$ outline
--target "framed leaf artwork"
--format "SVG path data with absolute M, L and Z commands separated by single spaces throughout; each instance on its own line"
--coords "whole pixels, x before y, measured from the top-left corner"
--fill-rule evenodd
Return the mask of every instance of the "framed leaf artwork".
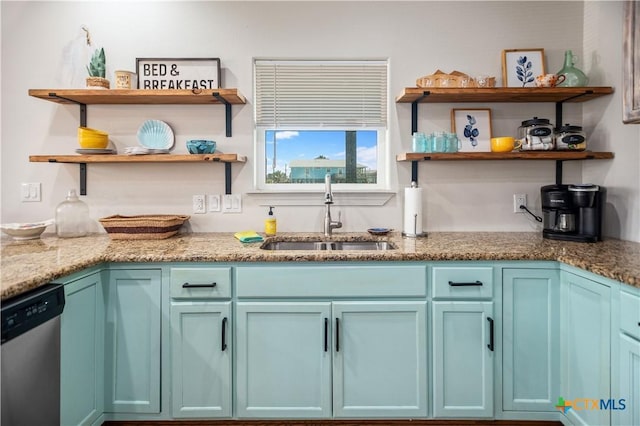
M 459 149 L 460 152 L 490 152 L 491 126 L 491 110 L 486 107 L 481 109 L 452 109 L 451 114 L 451 124 L 452 132 L 455 132 L 460 142 Z
M 533 49 L 507 49 L 502 51 L 502 63 L 503 87 L 535 87 L 535 79 L 537 75 L 545 74 L 544 49 L 539 48 Z

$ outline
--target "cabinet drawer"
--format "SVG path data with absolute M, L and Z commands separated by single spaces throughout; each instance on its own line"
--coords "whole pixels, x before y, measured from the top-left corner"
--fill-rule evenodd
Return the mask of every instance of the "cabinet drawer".
M 640 297 L 624 291 L 620 291 L 620 329 L 638 339 L 640 339 Z
M 291 297 L 426 297 L 426 265 L 348 266 L 275 266 L 238 267 L 236 271 L 236 289 L 238 297 L 284 298 Z
M 456 299 L 467 299 L 492 298 L 493 294 L 493 268 L 491 267 L 442 266 L 432 267 L 432 298 L 437 299 L 447 298 Z
M 217 267 L 215 268 L 171 268 L 171 298 L 188 298 L 192 299 L 213 298 L 231 298 L 231 267 Z

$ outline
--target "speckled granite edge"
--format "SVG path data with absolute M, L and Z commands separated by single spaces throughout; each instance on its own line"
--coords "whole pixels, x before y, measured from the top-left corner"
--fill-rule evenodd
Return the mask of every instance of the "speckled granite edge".
M 105 233 L 72 239 L 61 239 L 46 235 L 40 240 L 22 241 L 1 240 L 1 288 L 0 299 L 6 299 L 56 279 L 104 262 L 319 262 L 370 261 L 530 261 L 558 261 L 640 288 L 640 244 L 613 239 L 593 244 L 562 242 L 543 239 L 538 233 L 461 232 L 457 233 L 432 233 L 422 238 L 406 238 L 397 233 L 375 238 L 365 233 L 335 233 L 334 241 L 371 240 L 389 241 L 397 248 L 390 251 L 272 251 L 260 249 L 262 243 L 243 244 L 236 240 L 231 233 L 209 233 L 183 234 L 163 240 L 111 240 Z M 280 235 L 266 240 L 325 240 L 319 233 L 293 233 Z

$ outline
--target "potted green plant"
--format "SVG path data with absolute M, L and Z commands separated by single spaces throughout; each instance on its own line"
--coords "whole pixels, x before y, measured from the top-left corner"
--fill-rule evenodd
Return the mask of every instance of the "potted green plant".
M 106 70 L 106 59 L 103 47 L 95 51 L 87 68 L 89 75 L 86 80 L 86 84 L 88 88 L 93 88 L 110 89 L 110 82 L 105 78 Z

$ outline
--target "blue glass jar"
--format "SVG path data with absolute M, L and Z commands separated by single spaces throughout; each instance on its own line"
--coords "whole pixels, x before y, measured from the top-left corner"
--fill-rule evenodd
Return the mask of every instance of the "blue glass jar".
M 412 148 L 413 152 L 426 152 L 426 137 L 424 133 L 422 132 L 415 132 L 413 135 L 412 144 Z

